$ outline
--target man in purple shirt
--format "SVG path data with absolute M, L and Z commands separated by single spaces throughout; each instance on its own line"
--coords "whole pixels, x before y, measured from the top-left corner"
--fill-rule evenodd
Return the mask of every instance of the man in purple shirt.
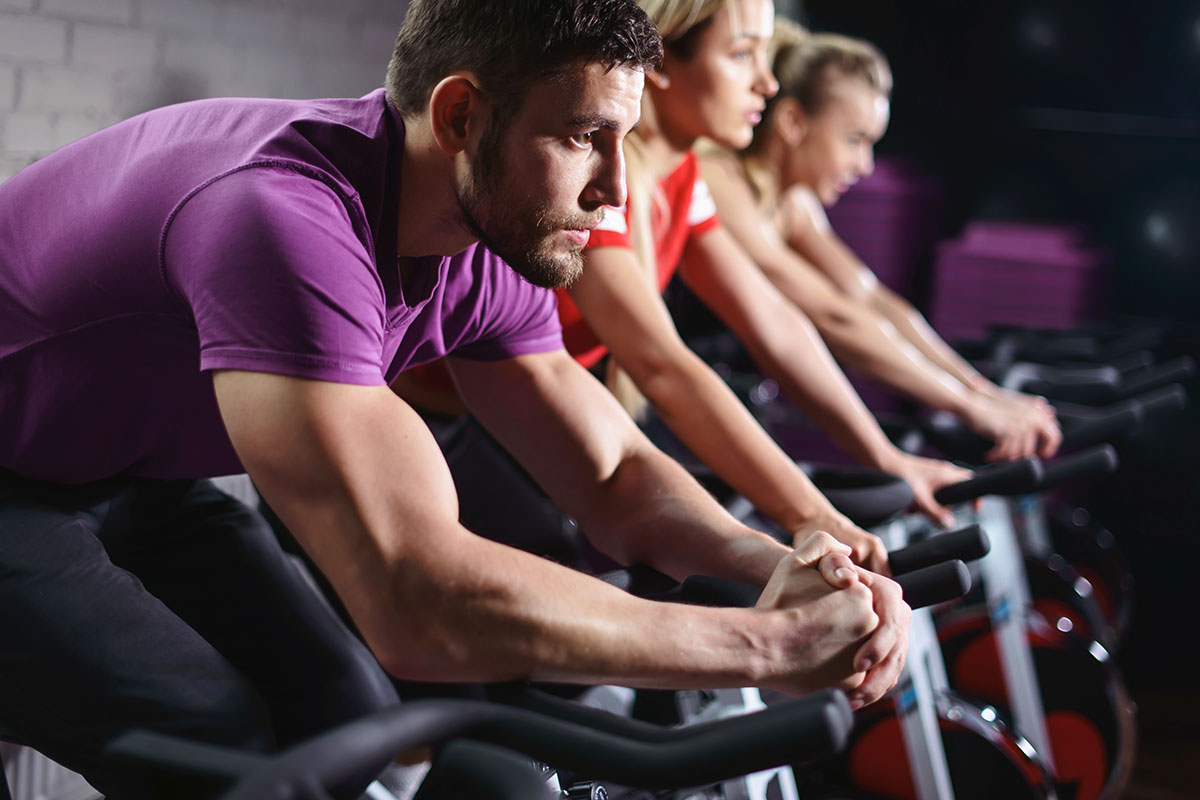
M 643 74 L 661 55 L 656 31 L 632 0 L 531 0 L 509 3 L 413 0 L 383 90 L 354 101 L 215 100 L 151 111 L 54 153 L 0 186 L 0 718 L 20 738 L 109 789 L 98 748 L 124 729 L 144 727 L 249 747 L 271 748 L 396 700 L 386 676 L 429 681 L 542 680 L 681 687 L 763 684 L 795 692 L 839 684 L 867 703 L 892 686 L 904 661 L 907 612 L 893 583 L 853 567 L 844 547 L 821 533 L 795 552 L 731 519 L 678 465 L 652 447 L 599 384 L 562 350 L 550 288 L 570 281 L 603 207 L 625 202 L 622 139 L 638 121 Z M 445 356 L 472 411 L 609 556 L 650 564 L 678 578 L 700 572 L 768 585 L 758 609 L 701 609 L 643 601 L 558 565 L 474 535 L 459 524 L 456 495 L 439 448 L 417 414 L 387 387 L 401 369 Z M 371 649 L 368 653 L 296 577 L 258 514 L 217 490 L 205 478 L 244 469 L 331 584 Z

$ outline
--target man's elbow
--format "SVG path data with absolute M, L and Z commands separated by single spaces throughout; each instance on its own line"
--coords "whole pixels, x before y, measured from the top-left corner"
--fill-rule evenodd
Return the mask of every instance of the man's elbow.
M 434 620 L 414 621 L 409 614 L 408 619 L 390 626 L 386 632 L 366 637 L 368 645 L 379 664 L 389 675 L 398 680 L 418 682 L 446 682 L 484 679 L 479 661 L 466 641 L 452 635 L 447 622 Z

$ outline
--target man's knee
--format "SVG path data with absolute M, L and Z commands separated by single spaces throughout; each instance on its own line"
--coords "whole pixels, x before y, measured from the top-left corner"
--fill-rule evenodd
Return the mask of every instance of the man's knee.
M 260 752 L 269 752 L 277 747 L 271 716 L 261 696 L 247 680 L 236 674 L 211 680 L 206 685 L 185 687 L 173 698 L 166 698 L 160 702 L 160 718 L 147 724 L 147 728 L 189 739 Z

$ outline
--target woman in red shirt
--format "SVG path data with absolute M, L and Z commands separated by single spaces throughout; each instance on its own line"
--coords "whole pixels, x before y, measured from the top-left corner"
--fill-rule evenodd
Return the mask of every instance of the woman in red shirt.
M 720 377 L 682 342 L 660 294 L 678 264 L 680 276 L 735 334 L 755 360 L 816 423 L 863 464 L 903 477 L 913 488 L 918 507 L 944 521 L 949 513 L 932 498 L 936 487 L 966 478 L 967 472 L 946 463 L 911 456 L 892 445 L 843 375 L 808 318 L 778 291 L 716 217 L 712 199 L 699 173 L 693 146 L 702 136 L 730 149 L 745 147 L 777 85 L 767 62 L 767 48 L 773 28 L 774 10 L 770 0 L 639 0 L 663 35 L 667 53 L 662 68 L 647 75 L 640 126 L 626 141 L 628 204 L 611 211 L 586 245 L 583 275 L 559 297 L 566 347 L 585 364 L 596 363 L 606 352 L 687 448 L 765 514 L 800 539 L 815 529 L 826 530 L 851 545 L 860 564 L 883 567 L 883 548 L 837 513 L 753 418 Z M 622 396 L 621 375 L 610 375 L 610 383 Z

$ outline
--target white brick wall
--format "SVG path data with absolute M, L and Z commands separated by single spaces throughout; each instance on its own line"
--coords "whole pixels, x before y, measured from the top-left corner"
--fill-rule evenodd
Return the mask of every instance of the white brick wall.
M 294 43 L 305 52 L 328 48 L 332 46 L 343 46 L 348 48 L 352 45 L 351 30 L 356 29 L 348 18 L 342 15 L 318 13 L 302 14 L 295 19 L 293 31 Z
M 15 68 L 8 66 L 0 65 L 0 109 L 10 109 L 14 107 L 16 103 L 16 94 L 17 74 Z
M 111 69 L 137 69 L 152 70 L 157 62 L 158 37 L 151 33 L 134 29 L 102 26 L 78 22 L 74 27 L 74 42 L 69 61 L 73 64 Z
M 61 110 L 103 112 L 113 110 L 117 97 L 116 87 L 110 76 L 81 68 L 27 66 L 21 69 L 20 98 L 17 104 L 17 109 L 46 111 Z
M 54 130 L 54 115 L 43 112 L 14 112 L 6 119 L 5 132 L 8 154 L 18 156 L 35 156 L 44 154 L 54 148 L 55 137 Z
M 221 24 L 223 7 L 208 0 L 155 0 L 151 2 L 142 1 L 140 25 L 147 29 L 163 32 L 175 33 L 210 39 L 216 36 Z
M 134 0 L 89 0 L 85 4 L 75 0 L 42 0 L 40 10 L 42 15 L 52 17 L 59 16 L 69 19 L 82 19 L 122 24 L 132 24 L 135 7 Z
M 28 15 L 0 13 L 0 59 L 13 63 L 29 62 L 36 63 L 62 63 L 65 59 L 67 50 L 68 26 L 64 21 Z
M 406 6 L 404 0 L 0 0 L 0 182 L 50 151 L 112 123 L 157 106 L 210 96 L 276 96 L 285 97 L 360 96 L 380 86 L 392 45 Z

